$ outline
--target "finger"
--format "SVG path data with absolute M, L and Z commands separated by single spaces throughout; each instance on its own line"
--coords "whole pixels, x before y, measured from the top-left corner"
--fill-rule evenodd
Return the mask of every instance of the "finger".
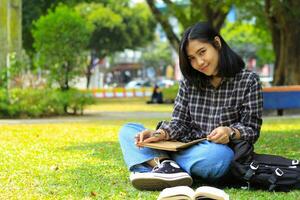
M 135 137 L 135 143 L 136 145 L 139 141 L 139 137 L 138 133 Z
M 227 144 L 229 141 L 229 139 L 227 135 L 228 134 L 222 133 L 220 137 L 217 139 L 216 138 L 216 143 L 225 144 Z
M 217 130 L 215 128 L 207 137 L 208 140 L 211 140 L 213 136 L 217 133 Z
M 137 143 L 136 146 L 141 147 L 143 147 L 143 144 L 147 143 L 151 143 L 160 141 L 162 139 L 155 137 L 150 137 L 146 139 Z
M 220 137 L 215 140 L 215 143 L 224 144 L 225 140 L 225 136 L 224 138 L 222 134 Z
M 151 137 L 146 139 L 142 142 L 145 143 L 157 142 L 161 140 L 161 139 L 157 137 Z
M 151 136 L 151 133 L 154 131 L 148 130 L 143 130 L 145 131 L 141 131 L 139 134 L 139 139 L 138 137 L 139 141 L 140 142 L 141 142 L 145 139 Z
M 210 140 L 216 141 L 223 135 L 218 131 L 216 131 L 210 136 Z
M 147 133 L 147 130 L 140 132 L 139 135 L 139 142 L 143 142 L 144 138 Z

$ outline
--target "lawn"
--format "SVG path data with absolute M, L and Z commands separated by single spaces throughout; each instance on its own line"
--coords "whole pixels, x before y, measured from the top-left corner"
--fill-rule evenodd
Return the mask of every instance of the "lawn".
M 94 105 L 87 107 L 88 112 L 89 111 L 98 111 L 117 112 L 121 112 L 119 111 L 126 112 L 171 112 L 174 105 L 170 104 L 148 104 L 144 103 L 150 98 L 148 97 L 144 97 L 146 98 L 139 98 L 109 99 L 102 99 L 95 105 Z
M 148 192 L 135 190 L 129 183 L 127 170 L 124 164 L 118 142 L 118 131 L 121 125 L 128 121 L 139 122 L 150 128 L 154 127 L 157 120 L 141 119 L 136 119 L 95 121 L 75 123 L 30 124 L 10 125 L 0 125 L 0 199 L 114 199 L 146 199 L 155 200 L 160 192 Z M 280 119 L 265 119 L 260 139 L 256 144 L 256 152 L 278 154 L 298 159 L 300 158 L 300 118 L 292 118 Z M 300 190 L 293 191 L 288 193 L 273 193 L 261 191 L 247 191 L 240 189 L 225 189 L 230 195 L 232 199 L 277 199 L 292 200 L 299 199 Z M 94 108 L 105 108 L 109 111 L 120 111 L 121 106 L 116 102 L 107 101 L 99 104 Z M 147 111 L 149 106 L 135 100 L 131 106 L 139 111 Z M 161 105 L 152 110 L 165 112 L 172 107 L 165 105 Z M 129 107 L 128 100 L 121 103 Z

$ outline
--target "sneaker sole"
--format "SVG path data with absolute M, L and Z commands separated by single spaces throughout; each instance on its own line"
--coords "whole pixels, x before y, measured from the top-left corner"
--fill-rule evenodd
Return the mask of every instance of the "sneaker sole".
M 141 173 L 139 174 L 135 174 L 133 178 L 131 175 L 130 179 L 132 184 L 136 189 L 143 190 L 161 190 L 169 187 L 182 186 L 191 186 L 193 182 L 192 178 L 186 173 L 176 173 L 175 177 L 174 174 L 158 174 L 160 173 L 154 174 L 147 174 Z

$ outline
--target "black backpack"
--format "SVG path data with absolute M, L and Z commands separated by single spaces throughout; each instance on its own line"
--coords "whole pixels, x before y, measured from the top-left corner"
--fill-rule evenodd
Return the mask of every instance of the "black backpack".
M 247 184 L 248 189 L 249 188 L 266 189 L 270 191 L 289 191 L 292 189 L 300 189 L 300 160 L 292 160 L 281 156 L 262 154 L 258 154 L 254 152 L 254 146 L 245 141 L 237 140 L 238 141 L 233 141 L 230 145 L 234 152 L 235 153 L 234 158 L 231 164 L 231 175 L 236 179 L 243 183 Z

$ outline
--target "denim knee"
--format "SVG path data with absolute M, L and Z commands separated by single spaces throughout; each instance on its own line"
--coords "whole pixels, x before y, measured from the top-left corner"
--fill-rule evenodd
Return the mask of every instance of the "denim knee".
M 156 157 L 167 157 L 167 153 L 163 151 L 161 151 L 149 148 L 138 148 L 135 144 L 134 139 L 135 141 L 135 135 L 139 132 L 140 132 L 146 129 L 145 128 L 142 124 L 132 123 L 128 123 L 124 125 L 123 125 L 119 133 L 119 140 L 124 160 L 130 171 L 141 172 L 147 172 L 152 170 L 152 168 L 150 168 L 146 165 L 142 164 L 149 160 L 151 160 L 155 158 Z
M 220 148 L 221 151 L 212 151 L 208 153 L 205 159 L 202 159 L 194 163 L 191 167 L 190 171 L 193 176 L 197 176 L 207 180 L 211 180 L 212 181 L 217 179 L 220 178 L 226 174 L 229 169 L 231 161 L 232 161 L 234 154 L 232 150 L 228 147 L 224 145 L 224 148 Z
M 145 128 L 142 124 L 136 123 L 127 123 L 125 124 L 124 124 L 121 128 L 119 132 L 119 140 L 126 140 L 126 141 L 130 140 L 134 140 L 134 136 L 139 132 L 145 129 Z

